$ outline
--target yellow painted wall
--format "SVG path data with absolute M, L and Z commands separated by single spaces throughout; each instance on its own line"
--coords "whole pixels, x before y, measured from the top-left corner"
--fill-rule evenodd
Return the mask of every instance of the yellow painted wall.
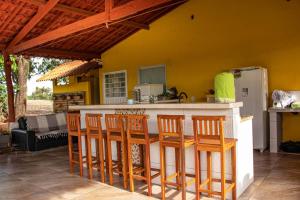
M 269 87 L 271 93 L 274 89 L 293 90 L 300 90 L 300 1 L 294 0 L 288 2 L 283 0 L 191 0 L 152 24 L 149 31 L 143 30 L 139 32 L 112 48 L 102 55 L 104 65 L 100 72 L 100 78 L 104 72 L 128 69 L 128 91 L 130 97 L 132 89 L 138 80 L 137 73 L 139 67 L 160 64 L 167 64 L 167 87 L 176 86 L 181 91 L 187 92 L 189 96 L 195 96 L 199 99 L 203 98 L 207 90 L 213 87 L 213 77 L 221 71 L 232 68 L 246 66 L 264 66 L 268 68 L 269 76 Z M 291 139 L 300 140 L 299 116 L 285 115 L 284 120 L 284 140 Z M 194 15 L 194 20 L 191 20 L 191 15 Z
M 67 93 L 83 91 L 85 92 L 85 101 L 87 105 L 91 104 L 90 84 L 89 82 L 79 82 L 79 84 L 74 76 L 70 76 L 72 77 L 69 77 L 69 83 L 68 85 L 60 86 L 55 85 L 53 81 L 53 93 Z

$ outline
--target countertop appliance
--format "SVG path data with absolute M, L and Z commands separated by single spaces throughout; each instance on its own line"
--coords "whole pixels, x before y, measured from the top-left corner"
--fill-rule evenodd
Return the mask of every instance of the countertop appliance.
M 267 148 L 269 138 L 268 135 L 268 122 L 267 118 L 268 102 L 268 80 L 267 69 L 260 67 L 246 67 L 248 68 L 233 69 L 232 71 L 235 76 L 235 85 L 236 101 L 240 101 L 243 102 L 243 106 L 240 110 L 240 115 L 253 115 L 253 148 L 258 150 L 263 151 Z
M 164 85 L 162 84 L 141 84 L 143 85 L 138 85 L 134 87 L 134 97 L 135 101 L 140 102 L 149 102 L 152 97 L 157 97 L 157 96 L 162 94 L 164 90 Z

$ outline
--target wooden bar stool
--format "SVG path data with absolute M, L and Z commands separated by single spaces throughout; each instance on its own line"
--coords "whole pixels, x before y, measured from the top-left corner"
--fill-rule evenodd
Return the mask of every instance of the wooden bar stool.
M 107 140 L 106 133 L 106 132 L 102 130 L 101 120 L 102 116 L 102 114 L 86 114 L 86 123 L 87 139 L 88 157 L 89 175 L 89 179 L 93 179 L 93 169 L 96 165 L 96 169 L 100 172 L 101 178 L 101 182 L 105 182 L 104 158 L 104 151 L 107 152 L 105 149 L 103 144 L 104 140 Z M 92 154 L 92 139 L 96 140 L 95 141 L 96 147 L 96 156 L 95 158 Z
M 128 153 L 129 173 L 130 187 L 130 191 L 133 192 L 134 190 L 134 179 L 139 180 L 143 180 L 147 182 L 148 188 L 148 196 L 152 196 L 152 180 L 160 175 L 160 170 L 151 168 L 150 153 L 150 145 L 154 143 L 159 141 L 159 134 L 148 134 L 147 115 L 127 115 L 127 133 Z M 144 147 L 145 152 L 144 157 L 142 160 L 141 166 L 133 166 L 131 146 L 135 144 L 140 145 Z M 151 176 L 151 171 L 159 172 Z
M 224 127 L 223 123 L 225 119 L 225 116 L 192 116 L 194 133 L 195 145 L 195 171 L 196 193 L 196 199 L 200 199 L 200 193 L 208 193 L 208 196 L 217 195 L 221 196 L 222 200 L 226 200 L 226 193 L 232 190 L 232 199 L 234 200 L 237 198 L 236 195 L 236 140 L 224 138 Z M 216 152 L 220 153 L 221 175 L 221 179 L 217 179 L 212 177 L 212 152 Z M 201 165 L 200 152 L 205 150 L 207 153 L 207 179 L 201 184 Z M 226 167 L 225 158 L 225 153 L 227 150 L 231 150 L 232 179 L 233 180 L 226 180 L 225 175 L 225 165 Z M 221 183 L 221 192 L 213 191 L 212 184 L 213 182 L 217 182 Z M 226 183 L 230 185 L 226 189 Z M 208 189 L 204 189 L 205 185 Z
M 83 176 L 83 163 L 87 163 L 87 156 L 83 156 L 82 151 L 82 136 L 86 137 L 87 134 L 86 131 L 81 129 L 80 120 L 80 114 L 78 113 L 68 113 L 67 116 L 68 137 L 69 160 L 70 170 L 70 171 L 73 175 L 74 169 L 74 164 L 79 164 L 80 172 L 80 176 Z M 78 142 L 77 145 L 77 151 L 74 147 L 73 140 L 74 137 L 76 137 Z M 87 147 L 87 140 L 85 137 L 85 141 L 86 147 Z M 78 159 L 77 161 L 74 155 L 78 155 Z M 87 148 L 86 148 L 86 155 L 88 155 Z
M 123 175 L 123 185 L 126 190 L 128 187 L 128 176 L 127 171 L 128 173 L 127 151 L 127 144 L 126 133 L 124 129 L 124 116 L 116 114 L 105 114 L 105 119 L 107 135 L 108 158 L 109 173 L 109 177 L 110 185 L 113 185 L 113 172 L 115 172 L 120 175 Z M 118 157 L 118 161 L 113 163 L 111 144 L 114 140 L 117 144 Z
M 185 200 L 186 198 L 186 187 L 192 184 L 195 180 L 186 181 L 186 176 L 192 176 L 186 174 L 185 167 L 185 149 L 193 145 L 194 144 L 194 140 L 193 136 L 188 136 L 184 135 L 183 128 L 183 121 L 185 117 L 184 115 L 157 115 L 159 134 L 160 147 L 161 177 L 161 189 L 162 199 L 165 199 L 165 187 L 168 185 L 177 187 L 178 190 L 182 189 L 182 199 Z M 169 147 L 175 148 L 176 172 L 168 176 L 167 177 L 166 170 L 166 148 Z M 176 183 L 170 181 L 176 177 Z

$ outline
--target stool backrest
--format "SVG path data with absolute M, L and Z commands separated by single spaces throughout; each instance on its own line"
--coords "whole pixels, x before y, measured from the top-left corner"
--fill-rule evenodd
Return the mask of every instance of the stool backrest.
M 221 146 L 224 142 L 224 126 L 225 116 L 192 116 L 195 142 L 197 143 L 202 139 L 216 139 L 220 140 L 220 142 Z
M 130 139 L 132 135 L 140 135 L 144 136 L 144 139 L 148 139 L 149 138 L 148 131 L 147 119 L 147 115 L 127 115 L 127 135 Z
M 86 119 L 86 124 L 87 134 L 90 134 L 90 131 L 97 131 L 99 135 L 100 133 L 102 136 L 102 126 L 101 122 L 102 114 L 86 114 L 85 121 Z
M 79 133 L 80 131 L 80 113 L 68 113 L 67 116 L 67 124 L 68 132 L 73 133 Z
M 122 134 L 123 136 L 124 134 L 124 121 L 125 119 L 123 115 L 117 114 L 106 114 L 105 117 L 106 128 L 108 135 L 111 132 L 117 132 Z
M 185 118 L 185 116 L 183 115 L 157 115 L 157 121 L 158 125 L 159 135 L 160 140 L 163 140 L 169 137 L 183 139 L 183 122 Z

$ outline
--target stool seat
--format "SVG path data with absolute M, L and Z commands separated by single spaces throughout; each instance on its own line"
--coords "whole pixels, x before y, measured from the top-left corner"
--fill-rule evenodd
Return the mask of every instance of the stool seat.
M 146 142 L 145 137 L 142 135 L 132 135 L 131 138 L 131 140 L 134 140 L 136 144 L 145 144 Z M 147 134 L 149 135 L 149 141 L 150 145 L 152 143 L 158 142 L 159 140 L 159 134 L 151 133 Z
M 95 130 L 91 130 L 90 133 L 90 137 L 94 138 L 98 138 L 99 136 L 98 131 Z M 107 137 L 107 133 L 106 130 L 102 130 L 102 137 L 105 139 Z
M 86 129 L 82 129 L 81 128 L 80 133 L 82 136 L 86 136 L 87 134 L 87 133 Z M 68 134 L 72 136 L 78 136 L 78 132 L 69 131 L 69 133 Z
M 234 146 L 235 146 L 237 140 L 235 139 L 228 138 L 224 138 L 224 143 L 222 148 L 221 143 L 219 139 L 198 139 L 197 145 L 197 149 L 199 150 L 203 150 L 210 149 L 211 151 L 215 151 L 220 152 L 224 148 L 225 150 L 230 149 Z
M 166 138 L 162 141 L 161 142 L 162 145 L 165 145 L 173 147 L 179 147 L 181 144 L 181 142 L 179 138 L 177 137 L 168 137 Z M 188 147 L 194 144 L 194 137 L 192 136 L 184 135 L 184 147 Z

